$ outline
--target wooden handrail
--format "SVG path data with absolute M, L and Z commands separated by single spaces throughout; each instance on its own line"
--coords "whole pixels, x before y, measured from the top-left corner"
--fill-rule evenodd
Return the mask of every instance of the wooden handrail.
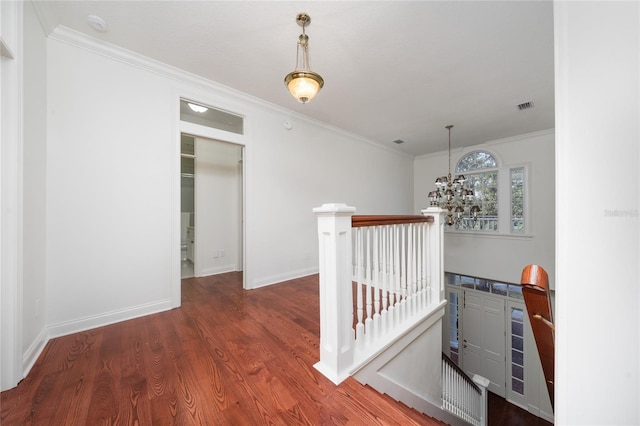
M 433 216 L 411 215 L 354 215 L 352 218 L 352 227 L 380 226 L 385 225 L 415 223 L 433 223 L 435 220 Z
M 548 274 L 543 268 L 537 265 L 528 265 L 522 270 L 521 282 L 525 304 L 537 347 L 552 407 L 554 406 L 554 369 L 555 343 L 553 317 L 549 295 Z
M 481 393 L 481 389 L 460 367 L 456 364 L 444 353 L 442 353 L 442 360 L 459 374 L 463 379 L 466 382 L 475 390 L 479 393 Z

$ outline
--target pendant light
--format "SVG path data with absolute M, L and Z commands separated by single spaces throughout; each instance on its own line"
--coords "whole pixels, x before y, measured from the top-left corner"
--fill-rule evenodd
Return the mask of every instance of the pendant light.
M 429 192 L 430 205 L 439 207 L 447 210 L 446 224 L 449 226 L 458 225 L 464 220 L 465 212 L 475 225 L 477 221 L 480 210 L 479 206 L 474 204 L 474 192 L 465 186 L 466 179 L 463 174 L 452 179 L 451 168 L 451 130 L 454 125 L 448 125 L 444 127 L 448 130 L 449 134 L 448 155 L 449 153 L 448 174 L 449 175 L 437 178 L 435 182 L 436 190 Z
M 315 97 L 325 83 L 321 76 L 310 69 L 309 60 L 308 42 L 309 38 L 305 32 L 305 26 L 310 24 L 310 18 L 308 14 L 304 13 L 299 13 L 296 18 L 296 22 L 302 27 L 302 33 L 299 37 L 297 48 L 296 65 L 295 70 L 285 76 L 284 82 L 291 94 L 295 98 L 301 103 L 305 104 Z

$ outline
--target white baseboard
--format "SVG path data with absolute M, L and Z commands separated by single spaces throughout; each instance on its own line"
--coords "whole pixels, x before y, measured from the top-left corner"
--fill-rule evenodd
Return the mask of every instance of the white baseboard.
M 545 420 L 551 423 L 554 423 L 554 417 L 553 413 L 549 413 L 532 404 L 528 404 L 528 406 L 524 408 L 532 414 Z
M 23 354 L 23 378 L 26 377 L 29 372 L 30 371 L 44 349 L 49 340 L 49 337 L 46 326 L 40 332 L 36 338 Z
M 26 377 L 43 351 L 50 339 L 120 322 L 164 311 L 171 309 L 171 300 L 165 300 L 129 308 L 69 321 L 63 322 L 46 327 L 40 332 L 36 338 L 23 355 L 23 378 Z
M 291 271 L 287 273 L 281 274 L 255 279 L 251 284 L 250 289 L 254 289 L 278 283 L 311 275 L 316 274 L 319 272 L 317 265 L 316 267 Z
M 219 274 L 230 272 L 238 271 L 236 264 L 229 264 L 225 265 L 208 268 L 203 269 L 196 277 L 201 277 Z
M 48 333 L 49 339 L 87 330 L 116 323 L 172 309 L 171 300 L 167 299 L 133 307 L 104 313 L 54 324 L 48 327 Z

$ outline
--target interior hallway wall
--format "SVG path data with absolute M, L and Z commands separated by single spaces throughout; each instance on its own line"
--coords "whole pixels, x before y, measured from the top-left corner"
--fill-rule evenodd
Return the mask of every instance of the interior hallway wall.
M 22 337 L 21 348 L 25 368 L 30 368 L 46 341 L 46 326 L 47 282 L 46 271 L 47 257 L 46 253 L 47 187 L 46 177 L 47 163 L 47 68 L 46 37 L 31 2 L 23 2 L 24 32 L 24 98 L 23 173 L 23 226 L 22 321 Z
M 246 150 L 247 248 L 254 260 L 246 274 L 248 289 L 318 272 L 317 224 L 312 209 L 326 202 L 343 202 L 357 207 L 359 213 L 409 214 L 412 209 L 412 159 L 295 113 L 262 103 L 208 82 L 183 79 L 176 70 L 163 71 L 161 64 L 128 56 L 112 58 L 91 41 L 61 31 L 48 39 L 48 84 L 47 233 L 48 279 L 47 324 L 56 335 L 170 308 L 172 293 L 172 270 L 179 270 L 179 257 L 172 243 L 179 235 L 179 181 L 174 196 L 171 191 L 179 173 L 178 156 L 177 97 L 187 92 L 208 104 L 234 105 L 228 110 L 245 114 L 249 138 Z M 291 131 L 283 127 L 285 120 L 293 124 Z

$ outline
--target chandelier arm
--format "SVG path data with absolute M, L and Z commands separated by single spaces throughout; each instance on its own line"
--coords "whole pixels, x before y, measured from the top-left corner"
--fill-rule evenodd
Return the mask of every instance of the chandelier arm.
M 473 197 L 473 193 L 469 190 L 465 189 L 464 185 L 466 180 L 462 174 L 454 180 L 451 173 L 451 129 L 454 125 L 448 125 L 444 127 L 449 131 L 448 140 L 448 177 L 440 177 L 436 179 L 436 189 L 428 194 L 431 206 L 437 206 L 447 210 L 447 215 L 446 224 L 449 226 L 460 225 L 463 220 L 464 213 L 468 207 L 469 218 L 473 220 L 474 227 L 477 222 L 478 216 L 480 209 L 476 204 L 472 205 Z

